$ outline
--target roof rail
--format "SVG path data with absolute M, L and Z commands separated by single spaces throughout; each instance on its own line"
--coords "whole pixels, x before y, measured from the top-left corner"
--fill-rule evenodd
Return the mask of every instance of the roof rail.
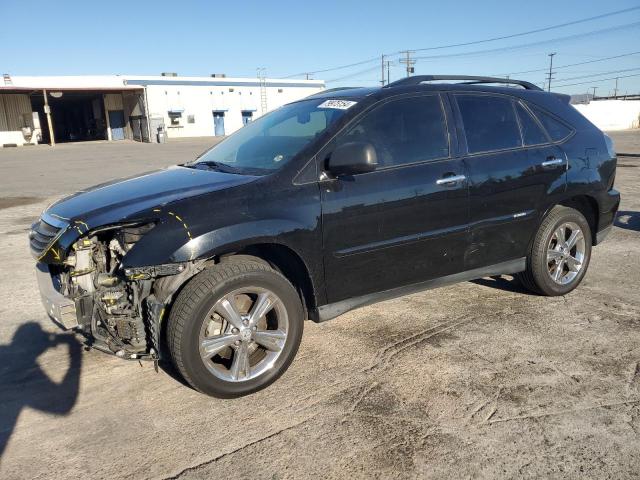
M 464 84 L 482 84 L 489 83 L 508 84 L 519 85 L 528 90 L 543 90 L 535 84 L 526 81 L 506 78 L 462 75 L 418 75 L 416 76 L 408 77 L 391 83 L 382 88 L 402 86 L 418 85 L 424 82 L 428 82 L 444 80 L 458 80 L 463 81 Z

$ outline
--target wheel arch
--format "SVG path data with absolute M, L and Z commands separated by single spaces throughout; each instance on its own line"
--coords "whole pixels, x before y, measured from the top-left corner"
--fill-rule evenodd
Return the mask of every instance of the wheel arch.
M 599 206 L 597 201 L 594 197 L 587 195 L 577 195 L 565 199 L 557 203 L 559 205 L 571 208 L 579 211 L 586 219 L 591 231 L 592 244 L 595 245 L 599 220 Z
M 245 245 L 241 249 L 220 254 L 220 261 L 235 256 L 250 256 L 267 263 L 288 279 L 297 290 L 302 301 L 305 310 L 308 316 L 318 304 L 317 290 L 314 280 L 308 267 L 301 255 L 289 246 L 279 243 L 272 243 L 262 242 Z

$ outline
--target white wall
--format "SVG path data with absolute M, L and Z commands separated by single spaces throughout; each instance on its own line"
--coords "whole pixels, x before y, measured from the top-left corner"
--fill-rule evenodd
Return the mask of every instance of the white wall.
M 223 86 L 185 85 L 176 84 L 174 85 L 147 85 L 147 98 L 150 117 L 163 117 L 169 138 L 206 136 L 214 136 L 214 123 L 213 112 L 217 110 L 224 111 L 225 134 L 230 134 L 242 127 L 242 110 L 253 111 L 253 120 L 261 115 L 260 86 L 244 85 Z M 270 111 L 283 105 L 321 91 L 324 87 L 312 85 L 308 86 L 267 86 L 267 110 Z M 178 125 L 172 126 L 169 114 L 169 110 L 183 110 Z M 193 123 L 189 123 L 189 116 L 193 116 Z
M 596 126 L 602 130 L 621 130 L 635 128 L 640 128 L 640 100 L 597 100 L 592 101 L 588 104 L 578 104 L 574 106 L 577 110 Z

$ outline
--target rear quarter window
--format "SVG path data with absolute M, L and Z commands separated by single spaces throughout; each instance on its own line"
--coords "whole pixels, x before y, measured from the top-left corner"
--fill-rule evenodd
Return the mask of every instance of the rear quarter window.
M 555 142 L 561 141 L 567 138 L 573 131 L 573 129 L 551 115 L 537 107 L 530 104 L 527 105 L 540 121 L 541 123 L 548 133 L 551 139 Z
M 513 148 L 522 146 L 520 131 L 511 98 L 485 95 L 456 95 L 456 99 L 463 123 L 469 153 L 480 153 Z
M 526 110 L 523 105 L 516 101 L 516 107 L 522 130 L 523 141 L 526 146 L 537 145 L 547 143 L 548 139 L 542 128 L 534 118 L 531 113 Z

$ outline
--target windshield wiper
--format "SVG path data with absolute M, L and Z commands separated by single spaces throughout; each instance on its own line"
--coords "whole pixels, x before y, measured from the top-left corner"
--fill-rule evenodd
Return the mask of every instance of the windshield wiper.
M 236 173 L 237 169 L 229 165 L 222 163 L 210 160 L 200 161 L 190 163 L 185 165 L 191 168 L 197 168 L 200 166 L 205 166 L 210 169 L 227 173 Z

